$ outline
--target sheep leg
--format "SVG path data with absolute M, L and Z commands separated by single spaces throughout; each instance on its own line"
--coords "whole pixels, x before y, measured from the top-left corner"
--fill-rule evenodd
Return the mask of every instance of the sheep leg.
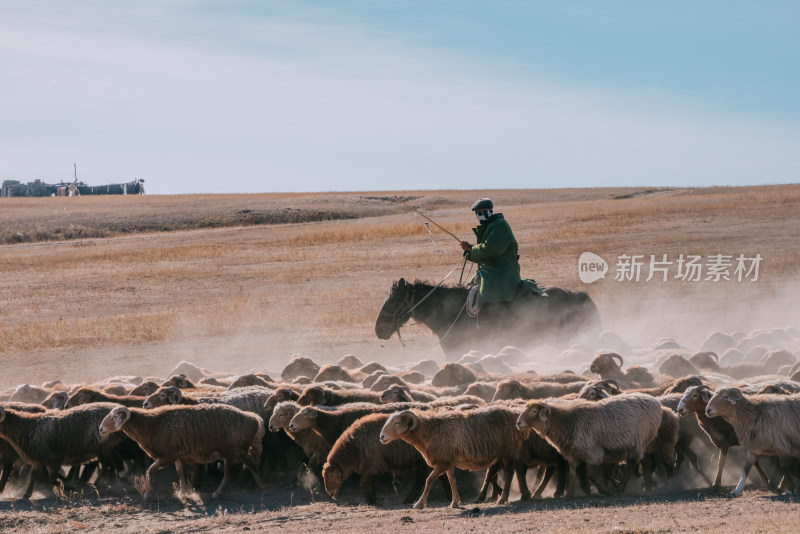
M 481 487 L 480 492 L 476 500 L 477 503 L 483 502 L 486 497 L 490 483 L 494 486 L 496 486 L 496 477 L 501 465 L 500 461 L 496 461 L 487 469 L 482 486 Z M 496 494 L 499 492 L 495 492 L 495 496 Z
M 409 504 L 413 502 L 417 498 L 421 491 L 424 485 L 426 477 L 426 472 L 427 470 L 419 466 L 414 470 L 414 481 L 413 485 L 411 489 L 404 500 L 404 504 Z
M 452 466 L 446 470 L 447 477 L 449 481 L 452 493 L 451 508 L 457 508 L 461 505 L 461 500 L 457 488 L 456 483 L 456 479 L 454 473 L 454 467 Z M 510 486 L 510 478 L 508 482 Z
M 504 504 L 508 502 L 510 492 L 510 488 L 512 481 L 514 472 L 513 468 L 513 464 L 510 459 L 504 458 L 502 462 L 503 464 L 503 471 L 504 481 L 503 490 L 497 504 Z
M 229 463 L 227 459 L 223 459 L 223 478 L 218 487 L 212 494 L 212 497 L 215 499 L 219 498 L 223 493 L 229 483 L 231 477 Z
M 548 484 L 552 477 L 555 472 L 556 468 L 552 466 L 549 466 L 544 469 L 543 477 L 542 475 L 541 481 L 535 490 L 533 497 L 535 498 L 539 498 Z
M 366 474 L 364 474 L 361 478 L 360 484 L 366 500 L 367 504 L 371 505 L 373 506 L 377 504 L 377 494 L 376 477 Z
M 699 464 L 699 457 L 690 447 L 686 447 L 683 451 L 684 455 L 688 460 L 692 468 L 693 468 L 699 473 L 706 483 L 710 485 L 712 484 L 710 480 Z M 675 472 L 677 472 L 679 466 L 676 462 Z
M 589 484 L 589 480 L 587 476 L 587 466 L 585 462 L 580 462 L 577 466 L 575 470 L 581 489 L 587 497 L 591 495 L 591 489 Z M 572 496 L 572 485 L 570 485 L 570 492 L 568 496 L 571 498 Z M 599 485 L 595 481 L 595 484 L 599 490 L 601 489 Z
M 743 489 L 748 475 L 750 470 L 754 463 L 757 463 L 758 457 L 747 450 L 745 464 L 742 476 L 738 484 L 732 493 L 732 496 L 737 497 L 740 495 Z
M 426 480 L 425 487 L 422 494 L 413 507 L 416 509 L 424 509 L 427 503 L 427 500 L 434 483 L 446 470 L 442 465 L 436 465 Z
M 39 466 L 31 466 L 29 473 L 28 485 L 25 492 L 21 498 L 24 500 L 29 500 L 33 492 L 34 487 L 36 480 L 40 475 L 41 469 Z
M 182 461 L 176 459 L 175 466 L 179 483 L 179 490 L 178 494 L 179 498 L 184 498 L 187 492 L 187 487 L 186 478 L 184 475 L 184 467 Z
M 521 500 L 527 500 L 531 499 L 531 494 L 527 484 L 526 475 L 527 477 L 528 466 L 520 462 L 516 462 L 515 467 L 515 471 L 517 478 L 519 489 L 521 496 Z
M 0 494 L 4 491 L 10 476 L 11 472 L 13 469 L 14 459 L 3 456 L 2 461 L 2 476 L 0 476 Z
M 553 497 L 559 498 L 564 496 L 567 482 L 569 478 L 569 464 L 562 459 L 556 469 L 558 474 L 557 481 L 557 486 Z
M 758 461 L 758 458 L 756 458 L 754 465 L 760 477 L 761 481 L 762 488 L 767 489 L 774 491 L 776 490 L 774 484 L 770 481 L 768 477 L 761 467 Z
M 726 459 L 728 451 L 728 446 L 720 448 L 720 454 L 718 462 L 718 467 L 717 472 L 714 483 L 712 487 L 713 491 L 719 491 L 721 486 L 721 480 Z
M 152 477 L 153 473 L 169 464 L 165 461 L 159 458 L 157 458 L 150 466 L 147 470 L 145 476 L 145 488 L 143 494 L 143 500 L 147 501 L 152 488 Z
M 644 480 L 644 491 L 647 493 L 651 492 L 653 488 L 652 474 L 653 470 L 653 460 L 648 453 L 642 460 L 641 463 L 641 467 Z M 620 488 L 620 492 L 624 491 L 625 488 L 621 486 Z

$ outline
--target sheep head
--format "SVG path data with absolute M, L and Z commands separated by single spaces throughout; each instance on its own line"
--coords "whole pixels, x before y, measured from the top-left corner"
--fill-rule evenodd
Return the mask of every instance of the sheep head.
M 161 386 L 164 387 L 176 387 L 182 389 L 193 389 L 197 387 L 185 376 L 181 374 L 182 375 L 174 375 L 164 382 Z
M 720 388 L 710 399 L 705 410 L 707 417 L 712 417 L 723 416 L 731 413 L 736 403 L 744 398 L 741 390 L 737 388 Z
M 304 406 L 319 405 L 324 405 L 327 397 L 325 389 L 321 386 L 313 386 L 305 390 L 302 395 L 298 398 L 297 403 Z
M 393 385 L 383 392 L 380 398 L 381 403 L 409 402 L 413 402 L 411 395 L 410 390 L 407 386 Z
M 295 432 L 312 427 L 315 423 L 318 416 L 318 412 L 315 408 L 305 407 L 298 412 L 290 421 L 288 428 L 291 432 Z
M 345 479 L 341 468 L 337 466 L 331 466 L 330 464 L 326 463 L 323 468 L 322 472 L 324 484 L 326 491 L 332 498 L 336 499 Z
M 406 433 L 414 430 L 419 425 L 419 417 L 413 412 L 409 410 L 398 412 L 393 414 L 388 418 L 381 431 L 379 438 L 382 444 L 387 444 L 400 438 Z
M 707 405 L 714 393 L 706 385 L 700 385 L 687 388 L 676 409 L 681 416 L 696 412 L 704 412 Z
M 289 402 L 277 404 L 269 420 L 268 427 L 271 432 L 277 432 L 283 428 L 287 428 L 293 418 L 300 410 L 296 404 Z
M 66 409 L 90 403 L 94 401 L 95 392 L 88 388 L 81 388 L 70 396 L 64 406 Z
M 68 399 L 68 394 L 63 391 L 57 391 L 50 394 L 42 403 L 45 408 L 53 410 L 60 410 L 64 408 Z
M 603 353 L 594 358 L 590 365 L 590 372 L 597 374 L 604 378 L 621 375 L 621 368 L 624 362 L 622 357 L 616 353 Z M 617 364 L 616 360 L 620 362 Z
M 551 413 L 551 408 L 547 403 L 539 401 L 531 401 L 527 403 L 525 408 L 518 418 L 516 424 L 518 430 L 532 429 L 538 432 L 543 429 Z
M 183 394 L 179 388 L 170 386 L 172 387 L 161 387 L 143 401 L 143 407 L 146 409 L 152 409 L 162 406 L 180 404 L 183 398 Z
M 517 380 L 505 380 L 498 383 L 495 393 L 491 401 L 514 399 L 517 398 L 523 398 L 523 395 L 525 387 Z
M 111 433 L 120 431 L 125 424 L 130 420 L 131 414 L 130 410 L 126 407 L 120 406 L 113 409 L 103 420 L 100 425 L 98 430 L 101 437 L 106 436 Z

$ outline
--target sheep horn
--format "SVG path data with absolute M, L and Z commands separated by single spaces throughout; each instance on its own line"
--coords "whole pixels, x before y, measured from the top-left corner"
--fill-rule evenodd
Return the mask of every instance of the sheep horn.
M 713 358 L 716 363 L 719 363 L 718 355 L 714 352 L 707 352 L 707 354 L 708 356 Z
M 623 363 L 623 359 L 620 354 L 615 353 L 611 353 L 610 356 L 611 359 L 618 359 L 619 361 L 619 367 L 621 368 L 624 362 Z

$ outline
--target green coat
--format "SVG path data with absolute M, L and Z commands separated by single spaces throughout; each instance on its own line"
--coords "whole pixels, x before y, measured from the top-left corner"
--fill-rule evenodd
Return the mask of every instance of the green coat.
M 494 214 L 490 221 L 473 229 L 477 239 L 477 245 L 473 246 L 467 255 L 468 259 L 478 264 L 481 281 L 480 282 L 479 304 L 490 302 L 513 300 L 518 286 L 521 280 L 518 250 L 518 246 L 509 224 L 504 218 L 502 214 Z

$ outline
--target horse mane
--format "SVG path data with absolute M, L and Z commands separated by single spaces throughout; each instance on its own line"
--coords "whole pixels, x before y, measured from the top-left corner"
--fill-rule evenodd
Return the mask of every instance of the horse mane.
M 437 285 L 437 282 L 432 282 L 428 280 L 417 279 L 412 282 L 406 282 L 416 288 L 420 286 L 426 286 L 431 288 Z M 465 289 L 468 287 L 464 284 L 457 284 L 445 283 L 438 287 L 441 289 Z

